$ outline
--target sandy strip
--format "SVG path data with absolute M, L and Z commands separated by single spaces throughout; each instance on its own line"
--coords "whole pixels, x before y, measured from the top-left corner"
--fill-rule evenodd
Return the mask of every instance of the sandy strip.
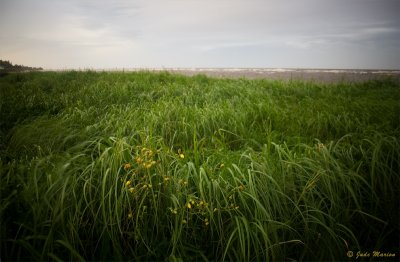
M 213 77 L 230 78 L 238 78 L 259 79 L 282 80 L 290 81 L 291 80 L 297 80 L 318 82 L 327 83 L 336 83 L 345 81 L 356 82 L 362 82 L 375 79 L 380 79 L 391 78 L 400 82 L 400 70 L 343 70 L 321 69 L 249 69 L 244 69 L 164 69 L 167 71 L 191 76 L 199 74 L 202 74 Z

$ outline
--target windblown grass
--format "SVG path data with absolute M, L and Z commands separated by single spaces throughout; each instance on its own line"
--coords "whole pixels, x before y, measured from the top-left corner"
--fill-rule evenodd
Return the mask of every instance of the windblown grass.
M 376 250 L 398 252 L 399 233 L 400 97 L 400 84 L 390 80 L 326 85 L 304 82 L 214 79 L 203 76 L 187 77 L 165 73 L 109 73 L 79 72 L 11 74 L 0 78 L 0 128 L 1 258 L 5 260 L 173 260 L 263 261 L 298 260 L 344 260 L 348 250 Z

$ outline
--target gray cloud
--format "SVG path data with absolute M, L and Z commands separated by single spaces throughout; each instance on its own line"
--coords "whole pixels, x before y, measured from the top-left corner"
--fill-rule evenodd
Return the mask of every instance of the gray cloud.
M 218 67 L 222 66 L 239 67 L 320 67 L 373 68 L 400 68 L 400 19 L 397 14 L 400 9 L 400 1 L 394 0 L 304 0 L 300 1 L 280 0 L 222 0 L 218 1 L 206 0 L 157 0 L 77 1 L 45 0 L 41 1 L 21 0 L 3 0 L 0 4 L 0 57 L 29 65 L 42 65 L 46 67 L 118 67 L 197 66 Z

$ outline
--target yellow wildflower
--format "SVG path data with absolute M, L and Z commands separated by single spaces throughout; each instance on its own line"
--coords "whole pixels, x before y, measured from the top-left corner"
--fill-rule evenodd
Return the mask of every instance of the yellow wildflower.
M 126 171 L 130 169 L 132 167 L 130 163 L 126 163 L 125 165 L 124 163 L 124 170 Z
M 240 191 L 243 191 L 245 189 L 244 185 L 240 185 L 239 188 Z
M 224 163 L 221 163 L 220 166 L 220 168 L 223 168 L 225 166 Z
M 133 194 L 135 190 L 134 188 L 130 188 L 129 190 L 131 194 L 132 193 Z
M 200 206 L 198 207 L 203 208 L 207 206 L 208 204 L 204 201 L 201 200 L 201 202 L 200 200 L 197 206 Z
M 137 164 L 141 164 L 143 162 L 142 157 L 141 159 L 138 155 L 135 159 L 135 160 Z
M 147 148 L 145 147 L 144 146 L 141 150 L 141 153 L 144 154 L 146 152 Z
M 131 181 L 127 181 L 125 184 L 126 187 L 130 187 L 131 183 Z
M 184 159 L 185 156 L 184 156 L 183 152 L 179 147 L 178 152 L 178 156 L 182 159 Z
M 187 203 L 187 208 L 190 209 L 192 208 L 192 206 L 190 202 Z
M 149 158 L 153 156 L 153 151 L 150 149 L 148 149 L 144 147 L 141 149 L 141 154 L 144 156 L 149 157 Z
M 316 146 L 318 150 L 319 151 L 325 148 L 325 145 L 322 143 L 318 143 Z

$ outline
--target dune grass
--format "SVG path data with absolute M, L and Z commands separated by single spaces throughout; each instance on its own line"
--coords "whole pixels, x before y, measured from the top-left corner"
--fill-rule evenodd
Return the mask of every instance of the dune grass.
M 309 82 L 233 79 L 213 79 L 202 75 L 187 77 L 165 73 L 117 73 L 75 72 L 58 72 L 11 74 L 0 78 L 0 132 L 1 260 L 121 260 L 170 261 L 213 260 L 220 261 L 345 260 L 347 251 L 366 251 L 399 252 L 399 236 L 400 94 L 400 83 L 390 80 L 323 85 Z

